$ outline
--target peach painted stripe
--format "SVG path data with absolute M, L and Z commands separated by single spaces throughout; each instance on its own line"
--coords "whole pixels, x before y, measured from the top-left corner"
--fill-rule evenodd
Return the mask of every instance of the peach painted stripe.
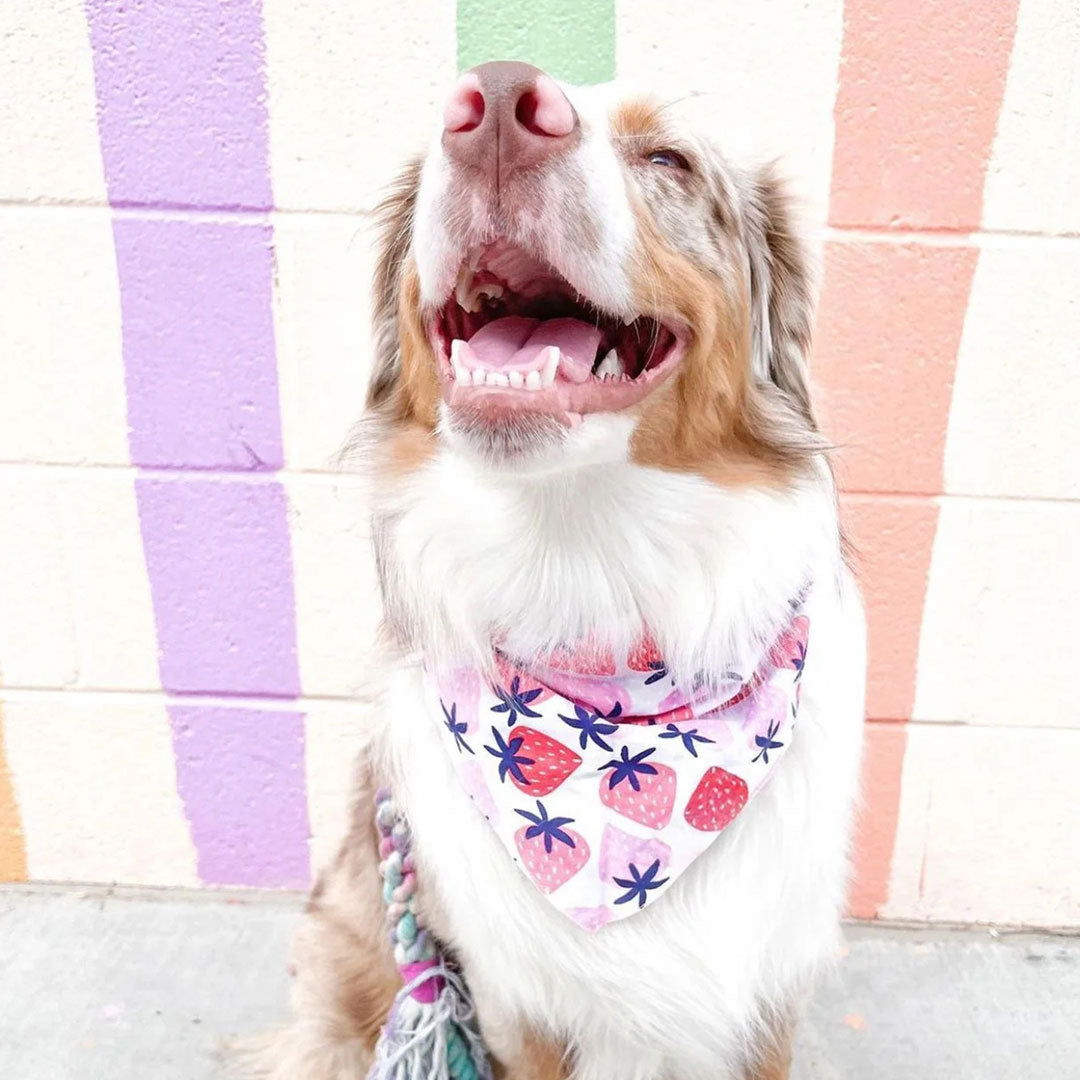
M 833 242 L 826 246 L 825 273 L 814 359 L 817 400 L 829 436 L 838 446 L 836 461 L 840 484 L 844 490 L 890 492 L 935 493 L 942 491 L 945 441 L 955 368 L 977 256 L 975 248 L 859 242 Z
M 849 899 L 849 913 L 856 918 L 874 918 L 886 902 L 900 806 L 902 765 L 907 741 L 907 723 L 871 723 L 867 725 L 863 759 L 861 803 L 856 825 L 856 836 L 853 854 L 854 878 Z
M 25 842 L 19 813 L 14 794 L 4 748 L 3 714 L 0 709 L 0 882 L 24 881 L 27 875 Z
M 856 840 L 852 913 L 875 917 L 887 896 L 898 815 L 906 723 L 913 708 L 920 631 L 938 510 L 930 495 L 942 491 L 944 449 L 956 361 L 977 255 L 974 249 L 840 242 L 829 245 L 815 365 L 829 436 L 838 445 L 841 488 L 885 495 L 844 498 L 844 515 L 858 550 L 869 621 L 868 717 L 900 724 L 870 725 L 864 775 L 864 803 Z M 1019 0 L 960 0 L 950 5 L 931 0 L 882 6 L 877 0 L 847 0 L 837 103 L 830 220 L 834 227 L 969 230 L 980 226 L 984 182 L 1008 72 Z
M 997 126 L 1013 42 L 1019 0 L 910 0 L 906 3 L 883 3 L 879 0 L 846 0 L 843 50 L 836 110 L 836 133 L 830 219 L 839 226 L 972 230 L 980 225 L 985 172 Z
M 875 720 L 906 721 L 912 716 L 920 634 L 932 547 L 938 520 L 938 505 L 932 498 L 879 495 L 844 495 L 840 496 L 843 526 L 854 548 L 856 571 L 863 592 L 868 622 L 868 653 L 867 716 Z

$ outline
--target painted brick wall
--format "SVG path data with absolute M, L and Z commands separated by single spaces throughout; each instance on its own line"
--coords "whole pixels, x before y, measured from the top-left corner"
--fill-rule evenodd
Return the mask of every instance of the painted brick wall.
M 0 719 L 0 880 L 112 881 L 165 885 L 303 886 L 340 829 L 355 729 L 349 722 L 376 616 L 361 492 L 326 466 L 361 404 L 368 362 L 369 211 L 380 187 L 426 140 L 444 88 L 460 67 L 505 54 L 531 59 L 571 82 L 617 77 L 702 90 L 718 138 L 735 149 L 782 152 L 824 240 L 824 286 L 814 367 L 870 605 L 871 641 L 868 748 L 852 907 L 861 916 L 1080 926 L 1080 863 L 1073 857 L 1080 715 L 1068 683 L 1080 589 L 1080 300 L 1080 8 L 1071 0 L 778 0 L 765 4 L 669 0 L 662 19 L 648 0 L 412 0 L 396 7 L 343 0 L 85 0 L 8 0 L 0 9 Z

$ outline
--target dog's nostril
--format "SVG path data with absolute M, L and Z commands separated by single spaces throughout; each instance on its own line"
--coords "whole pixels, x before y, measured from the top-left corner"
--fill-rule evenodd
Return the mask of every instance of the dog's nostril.
M 520 125 L 535 134 L 540 135 L 547 134 L 543 130 L 537 127 L 535 120 L 537 109 L 537 103 L 536 94 L 530 90 L 522 94 L 515 109 L 515 117 Z
M 570 103 L 554 81 L 541 73 L 533 87 L 524 91 L 516 102 L 515 117 L 519 124 L 533 134 L 548 137 L 564 137 L 573 131 L 576 119 Z
M 452 90 L 444 108 L 444 128 L 449 133 L 463 133 L 475 130 L 482 123 L 485 112 L 485 101 L 477 76 L 473 73 L 466 73 L 459 81 Z

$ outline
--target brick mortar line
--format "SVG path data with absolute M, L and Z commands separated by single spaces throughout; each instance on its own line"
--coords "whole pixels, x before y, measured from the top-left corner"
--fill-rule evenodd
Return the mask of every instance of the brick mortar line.
M 839 495 L 841 499 L 851 498 L 857 500 L 886 500 L 898 502 L 920 502 L 949 499 L 956 500 L 1032 503 L 1059 505 L 1080 505 L 1080 497 L 1061 496 L 1016 495 L 991 493 L 941 492 L 858 491 L 840 489 Z
M 190 479 L 195 480 L 218 479 L 265 483 L 303 479 L 324 486 L 345 485 L 361 488 L 367 485 L 363 474 L 355 471 L 336 471 L 330 468 L 321 469 L 288 467 L 277 470 L 205 469 L 133 466 L 125 464 L 100 462 L 74 463 L 35 461 L 0 461 L 0 474 L 40 470 L 74 478 L 97 472 L 108 475 L 177 480 Z M 1014 502 L 1059 505 L 1080 505 L 1080 497 L 1001 494 L 954 491 L 950 492 L 907 492 L 891 490 L 852 490 L 840 489 L 840 497 L 860 500 L 876 499 L 918 502 L 943 499 L 999 502 Z
M 346 209 L 273 207 L 268 209 L 218 206 L 122 205 L 114 206 L 104 203 L 80 201 L 33 201 L 0 199 L 0 213 L 31 216 L 43 212 L 53 211 L 107 217 L 111 220 L 187 220 L 199 223 L 233 223 L 246 226 L 258 226 L 277 218 L 310 218 L 320 220 L 338 219 L 356 225 L 366 225 L 374 219 L 375 207 Z
M 104 702 L 126 700 L 171 705 L 221 707 L 251 707 L 276 711 L 295 711 L 306 706 L 331 706 L 345 710 L 370 707 L 372 703 L 363 696 L 350 697 L 337 694 L 307 693 L 297 698 L 199 693 L 179 694 L 158 690 L 13 686 L 0 686 L 0 701 L 22 701 L 49 698 L 85 702 L 94 699 Z M 879 728 L 909 726 L 977 730 L 1039 732 L 1080 732 L 1080 726 L 1058 725 L 999 724 L 951 719 L 906 719 L 866 718 L 865 724 Z
M 257 483 L 270 483 L 291 478 L 309 478 L 318 483 L 330 485 L 343 483 L 355 486 L 364 486 L 365 480 L 361 473 L 353 471 L 338 471 L 331 469 L 284 468 L 273 470 L 260 470 L 216 468 L 152 467 L 102 462 L 73 463 L 36 461 L 0 461 L 0 473 L 41 470 L 55 473 L 61 476 L 83 476 L 87 473 L 99 472 L 107 475 L 159 479 L 208 479 L 219 478 L 245 480 Z
M 0 899 L 7 896 L 114 903 L 213 904 L 242 905 L 300 912 L 309 891 L 282 888 L 189 887 L 161 885 L 129 885 L 73 880 L 31 880 L 0 884 Z M 1044 926 L 1033 924 L 958 922 L 954 920 L 917 920 L 898 918 L 859 919 L 847 917 L 842 920 L 844 926 L 859 936 L 897 934 L 938 938 L 967 937 L 985 939 L 1007 946 L 1010 942 L 1029 937 L 1069 940 L 1080 936 L 1080 927 L 1068 924 Z
M 329 706 L 345 709 L 367 708 L 370 700 L 360 696 L 352 697 L 335 694 L 321 694 L 307 693 L 298 697 L 276 697 L 254 694 L 203 693 L 171 693 L 163 691 L 129 688 L 12 686 L 5 685 L 0 688 L 0 701 L 15 702 L 49 699 L 85 703 L 96 701 L 103 703 L 128 701 L 173 706 L 220 708 L 256 708 L 269 711 L 293 712 L 314 706 Z
M 0 199 L 0 212 L 33 213 L 44 211 L 99 212 L 113 218 L 160 219 L 226 222 L 234 221 L 238 224 L 257 224 L 275 216 L 291 218 L 338 218 L 359 223 L 370 221 L 375 213 L 375 207 L 335 208 L 305 207 L 279 207 L 263 208 L 153 204 L 112 206 L 99 202 Z M 1080 246 L 1080 233 L 1056 233 L 1003 229 L 890 229 L 867 225 L 822 225 L 810 228 L 811 234 L 820 234 L 827 240 L 891 244 L 921 243 L 930 246 L 977 246 L 1029 241 L 1037 245 Z
M 870 243 L 888 245 L 905 245 L 918 244 L 929 247 L 978 247 L 1001 248 L 1046 247 L 1076 247 L 1080 242 L 1080 233 L 1048 233 L 1019 230 L 996 229 L 984 230 L 883 229 L 872 227 L 827 225 L 818 232 L 827 241 L 849 243 Z

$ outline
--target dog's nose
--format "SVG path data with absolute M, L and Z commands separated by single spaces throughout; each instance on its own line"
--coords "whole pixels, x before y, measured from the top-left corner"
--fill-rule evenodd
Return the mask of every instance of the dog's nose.
M 574 146 L 581 135 L 578 118 L 567 97 L 553 80 L 538 68 L 521 62 L 499 61 L 481 65 L 464 74 L 452 90 L 445 107 L 443 145 L 450 158 L 458 164 L 482 172 L 500 186 L 512 172 L 537 168 Z

